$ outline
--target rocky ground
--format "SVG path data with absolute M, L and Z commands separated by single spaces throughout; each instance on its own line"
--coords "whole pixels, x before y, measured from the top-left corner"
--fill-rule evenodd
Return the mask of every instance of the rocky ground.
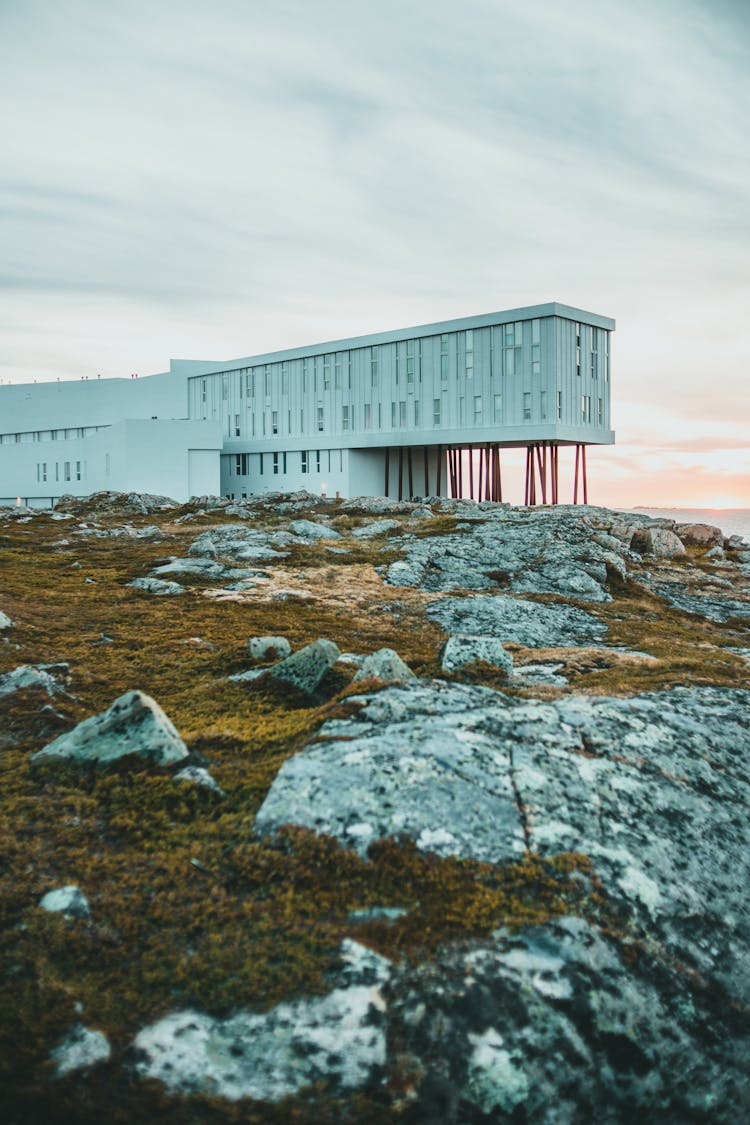
M 167 498 L 100 494 L 44 512 L 0 508 L 0 950 L 0 1110 L 11 1125 L 45 1122 L 411 1122 L 415 1123 L 738 1122 L 750 1119 L 750 546 L 713 528 L 583 507 L 523 509 L 429 498 L 421 504 L 276 495 L 239 504 L 206 497 L 179 507 Z

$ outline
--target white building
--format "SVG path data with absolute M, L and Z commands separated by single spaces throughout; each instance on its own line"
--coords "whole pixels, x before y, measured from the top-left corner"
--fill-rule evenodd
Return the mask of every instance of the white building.
M 579 475 L 586 500 L 585 451 L 587 444 L 611 444 L 610 411 L 611 336 L 614 320 L 556 302 L 216 363 L 172 361 L 170 373 L 143 379 L 66 382 L 0 388 L 0 501 L 19 496 L 33 503 L 49 503 L 65 491 L 83 494 L 104 488 L 158 492 L 179 498 L 212 492 L 240 498 L 264 491 L 306 489 L 345 496 L 369 494 L 402 497 L 445 494 L 501 499 L 501 449 L 526 447 L 527 502 L 558 500 L 558 447 L 576 446 L 576 494 Z

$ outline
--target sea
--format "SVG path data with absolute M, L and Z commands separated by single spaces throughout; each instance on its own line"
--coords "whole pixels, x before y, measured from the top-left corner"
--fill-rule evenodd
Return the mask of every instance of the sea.
M 638 507 L 631 509 L 618 509 L 624 511 L 632 511 L 652 516 L 669 518 L 682 523 L 705 523 L 720 527 L 725 536 L 740 535 L 750 544 L 750 508 L 734 509 L 680 508 Z

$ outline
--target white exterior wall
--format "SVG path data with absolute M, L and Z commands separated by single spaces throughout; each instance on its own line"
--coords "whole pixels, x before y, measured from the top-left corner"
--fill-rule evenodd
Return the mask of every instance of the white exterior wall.
M 126 420 L 99 429 L 88 436 L 53 441 L 0 444 L 0 504 L 14 504 L 18 497 L 31 506 L 51 506 L 63 494 L 83 496 L 101 490 L 151 492 L 186 501 L 191 494 L 217 494 L 220 488 L 219 457 L 221 446 L 220 427 L 208 423 L 184 421 Z M 196 453 L 209 455 L 196 461 Z

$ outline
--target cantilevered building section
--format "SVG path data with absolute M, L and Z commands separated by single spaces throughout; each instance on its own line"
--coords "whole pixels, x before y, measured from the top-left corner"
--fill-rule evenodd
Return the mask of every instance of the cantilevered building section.
M 556 302 L 216 363 L 190 360 L 172 360 L 170 372 L 139 379 L 102 379 L 0 387 L 0 503 L 20 498 L 30 504 L 51 505 L 64 492 L 83 495 L 102 489 L 158 492 L 184 501 L 190 494 L 216 492 L 238 499 L 262 492 L 304 489 L 333 496 L 384 495 L 401 499 L 447 494 L 493 500 L 503 499 L 503 466 L 508 456 L 526 457 L 525 503 L 557 503 L 561 496 L 558 456 L 561 445 L 575 447 L 575 468 L 564 497 L 587 502 L 586 446 L 614 443 L 610 422 L 610 369 L 613 320 Z
M 575 446 L 574 502 L 587 500 L 586 445 L 614 443 L 610 422 L 611 336 L 614 320 L 555 302 L 266 354 L 213 366 L 188 378 L 189 417 L 221 422 L 224 431 L 221 464 L 221 492 L 237 498 L 265 491 L 303 488 L 341 495 L 385 495 L 397 498 L 447 494 L 502 500 L 502 450 L 526 447 L 526 503 L 559 501 L 558 447 Z

